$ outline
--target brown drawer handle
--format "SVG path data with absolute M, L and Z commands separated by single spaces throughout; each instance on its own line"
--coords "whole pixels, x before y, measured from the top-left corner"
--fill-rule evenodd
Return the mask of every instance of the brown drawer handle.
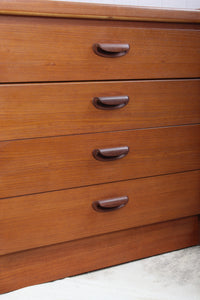
M 104 110 L 110 110 L 119 109 L 123 107 L 128 104 L 129 100 L 129 97 L 127 96 L 113 96 L 111 97 L 97 97 L 93 98 L 93 104 L 96 108 Z
M 127 204 L 129 199 L 128 196 L 125 196 L 121 197 L 110 199 L 95 201 L 92 204 L 93 209 L 99 212 L 106 212 L 115 210 L 119 209 L 123 207 Z
M 94 158 L 100 161 L 111 161 L 123 158 L 124 157 L 128 154 L 129 150 L 129 147 L 127 146 L 123 146 L 125 147 L 108 148 L 104 149 L 97 149 L 93 150 L 93 154 Z
M 105 57 L 111 57 L 111 58 L 123 56 L 127 54 L 130 48 L 129 44 L 120 44 L 102 43 L 97 43 L 93 45 L 93 50 L 97 55 Z

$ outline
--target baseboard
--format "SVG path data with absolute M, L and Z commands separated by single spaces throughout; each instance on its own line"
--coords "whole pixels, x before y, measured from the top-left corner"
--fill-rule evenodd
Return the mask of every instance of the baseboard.
M 121 231 L 92 237 L 54 245 L 23 251 L 1 256 L 0 261 L 1 276 L 0 281 L 0 289 L 1 293 L 5 293 L 17 289 L 28 286 L 46 282 L 106 267 L 171 251 L 195 245 L 199 243 L 199 221 L 198 216 L 185 218 L 146 226 Z

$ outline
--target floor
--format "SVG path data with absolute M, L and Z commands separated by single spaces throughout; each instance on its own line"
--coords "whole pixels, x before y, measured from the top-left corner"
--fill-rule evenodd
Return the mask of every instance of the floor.
M 0 300 L 79 300 L 167 300 L 200 300 L 200 246 L 196 246 L 185 249 L 136 261 L 105 269 L 85 274 L 48 283 L 22 289 L 1 296 Z

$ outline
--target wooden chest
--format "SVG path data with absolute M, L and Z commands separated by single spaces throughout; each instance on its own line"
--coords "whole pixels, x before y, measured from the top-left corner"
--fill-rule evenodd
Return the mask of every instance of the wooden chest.
M 199 240 L 200 190 L 200 79 L 200 12 L 151 9 L 107 5 L 81 4 L 59 1 L 1 1 L 0 9 L 0 160 L 0 293 L 85 272 L 198 244 Z

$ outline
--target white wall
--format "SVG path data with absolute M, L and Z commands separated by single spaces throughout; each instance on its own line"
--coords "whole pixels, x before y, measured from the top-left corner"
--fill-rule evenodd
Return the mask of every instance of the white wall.
M 97 3 L 116 4 L 128 5 L 147 6 L 162 7 L 181 8 L 196 9 L 200 8 L 200 0 L 71 0 L 71 2 L 80 2 Z M 65 0 L 64 0 L 62 1 L 67 1 Z

